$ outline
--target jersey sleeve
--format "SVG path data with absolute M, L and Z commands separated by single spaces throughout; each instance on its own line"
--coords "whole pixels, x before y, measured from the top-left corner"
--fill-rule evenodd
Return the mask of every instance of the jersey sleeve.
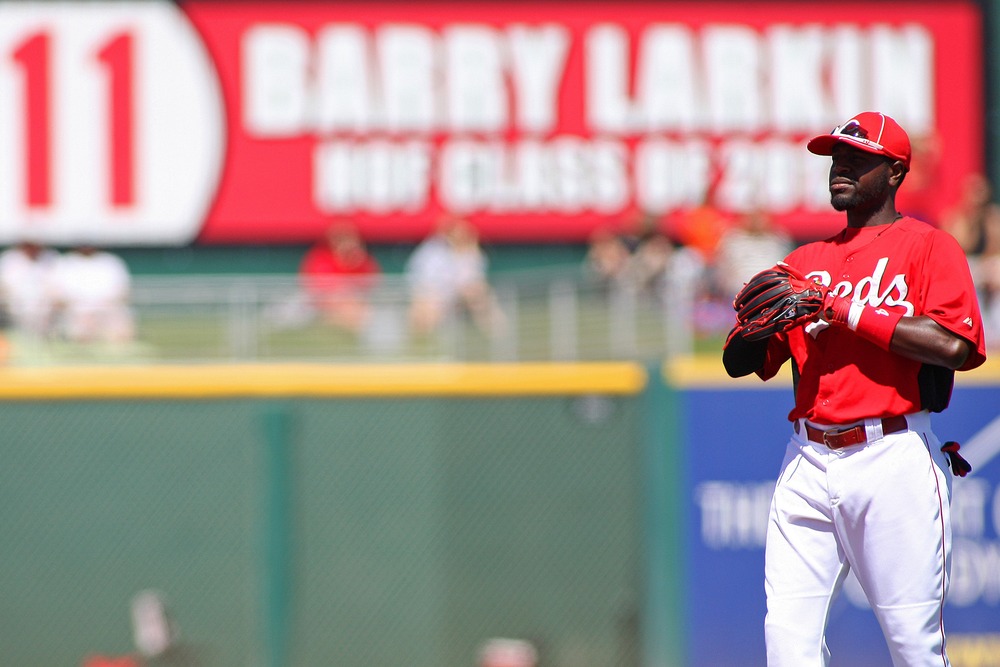
M 930 246 L 928 260 L 924 271 L 925 281 L 923 285 L 922 314 L 931 318 L 944 328 L 971 343 L 972 349 L 967 360 L 958 370 L 970 370 L 983 364 L 986 358 L 984 330 L 976 290 L 965 254 L 955 239 L 945 232 L 937 231 Z
M 763 363 L 756 373 L 762 380 L 766 381 L 772 378 L 777 374 L 781 367 L 791 356 L 791 352 L 787 332 L 773 334 L 769 340 Z

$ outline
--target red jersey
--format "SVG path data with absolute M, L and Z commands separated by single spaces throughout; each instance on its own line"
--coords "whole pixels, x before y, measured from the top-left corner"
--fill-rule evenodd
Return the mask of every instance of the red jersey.
M 971 342 L 973 350 L 960 370 L 974 369 L 985 361 L 985 342 L 979 306 L 966 255 L 951 235 L 915 219 L 905 217 L 890 224 L 863 228 L 846 228 L 831 239 L 804 245 L 791 252 L 785 261 L 809 277 L 830 287 L 836 294 L 908 316 L 926 315 L 951 332 Z M 925 409 L 940 411 L 948 404 L 954 372 L 912 360 L 882 349 L 844 327 L 829 325 L 823 320 L 771 337 L 764 364 L 757 374 L 765 380 L 774 376 L 786 360 L 793 359 L 796 382 L 796 403 L 788 419 L 805 418 L 820 424 L 845 424 L 866 418 L 895 416 Z
M 334 253 L 326 243 L 314 245 L 305 255 L 300 266 L 300 274 L 307 289 L 316 294 L 363 289 L 367 289 L 371 287 L 380 271 L 380 266 L 372 256 L 361 250 L 348 256 Z

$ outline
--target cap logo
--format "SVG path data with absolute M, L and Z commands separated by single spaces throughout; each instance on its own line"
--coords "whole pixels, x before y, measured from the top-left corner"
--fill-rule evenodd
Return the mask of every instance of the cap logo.
M 848 138 L 853 142 L 865 145 L 879 151 L 884 150 L 884 146 L 868 138 L 868 132 L 855 118 L 833 129 L 831 136 Z

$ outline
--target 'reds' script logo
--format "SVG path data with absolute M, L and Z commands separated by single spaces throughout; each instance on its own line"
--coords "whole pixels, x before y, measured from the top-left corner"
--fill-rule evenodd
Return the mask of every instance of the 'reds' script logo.
M 896 306 L 904 308 L 906 317 L 914 314 L 914 305 L 906 300 L 908 289 L 904 274 L 898 274 L 888 280 L 884 273 L 889 260 L 887 256 L 879 259 L 871 276 L 862 278 L 855 285 L 847 280 L 833 283 L 830 273 L 826 271 L 812 271 L 807 274 L 807 278 L 811 278 L 831 288 L 832 292 L 840 296 L 848 297 L 853 301 L 863 303 L 877 308 L 883 306 L 889 307 Z

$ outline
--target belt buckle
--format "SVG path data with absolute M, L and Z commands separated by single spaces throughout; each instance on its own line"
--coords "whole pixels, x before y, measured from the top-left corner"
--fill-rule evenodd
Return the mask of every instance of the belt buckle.
M 823 432 L 823 442 L 829 449 L 838 449 L 844 446 L 840 441 L 841 438 L 857 428 L 857 426 L 853 427 L 838 429 L 831 429 Z

